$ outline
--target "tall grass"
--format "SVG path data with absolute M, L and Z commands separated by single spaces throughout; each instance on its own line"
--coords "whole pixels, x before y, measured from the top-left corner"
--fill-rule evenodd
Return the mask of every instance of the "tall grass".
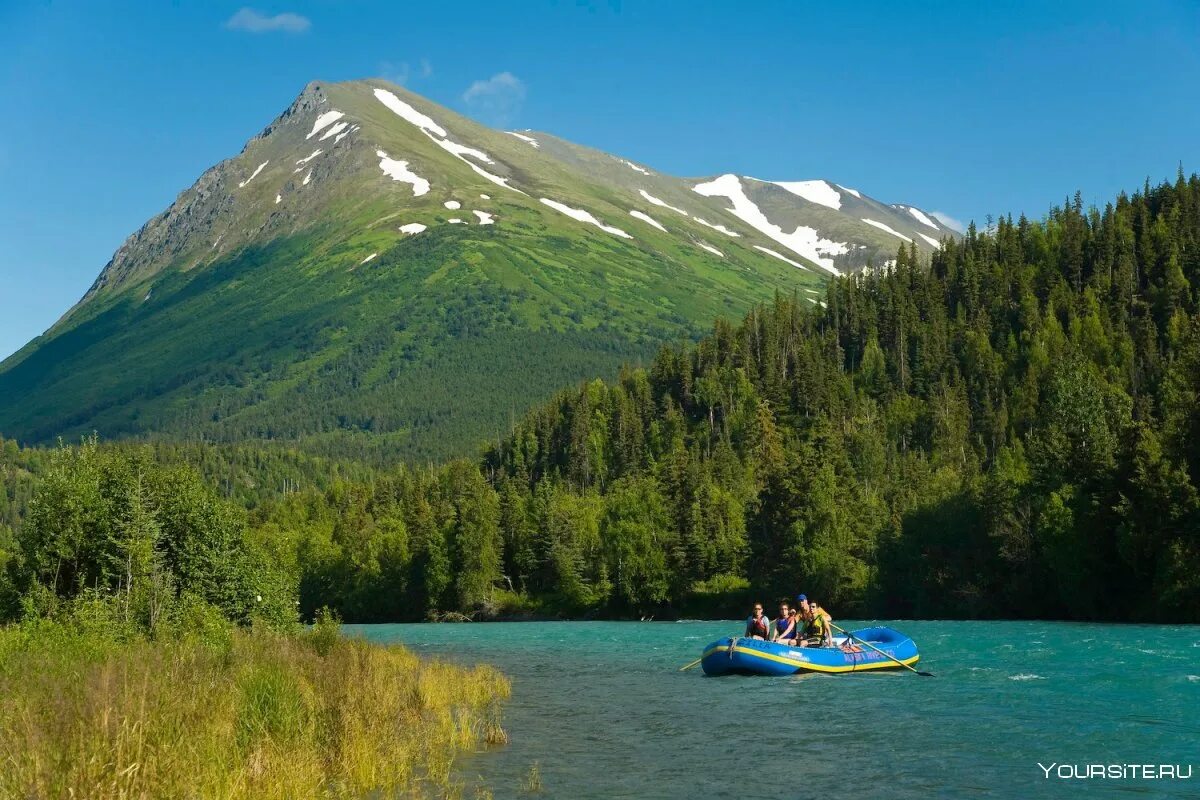
M 59 622 L 42 621 L 0 629 L 0 798 L 256 798 L 361 797 L 368 794 L 409 797 L 457 795 L 450 771 L 457 751 L 505 741 L 498 705 L 509 695 L 509 681 L 491 667 L 469 669 L 420 659 L 401 647 L 382 647 L 343 638 L 327 623 L 301 634 L 231 628 L 216 637 L 181 635 L 155 641 L 87 631 Z

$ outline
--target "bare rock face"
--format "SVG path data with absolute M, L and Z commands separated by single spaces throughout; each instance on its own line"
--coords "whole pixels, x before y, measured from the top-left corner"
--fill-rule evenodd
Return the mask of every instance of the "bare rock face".
M 124 284 L 170 266 L 186 269 L 210 259 L 200 243 L 208 241 L 212 255 L 227 251 L 232 244 L 245 242 L 238 234 L 236 215 L 240 213 L 234 192 L 248 175 L 242 176 L 244 156 L 283 133 L 294 134 L 288 138 L 304 139 L 304 133 L 300 129 L 328 99 L 318 82 L 312 82 L 281 115 L 248 142 L 240 154 L 208 169 L 164 211 L 152 218 L 123 242 L 103 269 L 80 302 L 84 302 L 107 287 Z M 253 231 L 261 231 L 268 227 L 265 223 L 251 226 Z

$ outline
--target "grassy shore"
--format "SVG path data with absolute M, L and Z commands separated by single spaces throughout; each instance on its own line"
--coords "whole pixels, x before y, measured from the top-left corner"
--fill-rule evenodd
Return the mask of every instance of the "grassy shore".
M 140 634 L 71 623 L 41 621 L 0 628 L 0 798 L 270 798 L 391 796 L 418 797 L 457 795 L 450 768 L 458 751 L 506 741 L 498 707 L 510 692 L 507 679 L 491 667 L 466 668 L 420 659 L 401 647 L 383 647 L 344 638 L 332 622 L 294 633 L 216 625 L 207 630 L 149 639 Z

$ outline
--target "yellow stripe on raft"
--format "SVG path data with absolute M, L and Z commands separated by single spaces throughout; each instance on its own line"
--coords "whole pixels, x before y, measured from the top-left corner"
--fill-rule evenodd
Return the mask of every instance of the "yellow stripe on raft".
M 908 659 L 884 660 L 876 662 L 854 664 L 839 666 L 827 666 L 780 656 L 753 648 L 744 648 L 735 646 L 731 649 L 736 653 L 744 654 L 793 666 L 799 669 L 832 673 L 860 671 L 883 668 L 894 668 L 898 666 L 897 662 L 910 666 L 918 662 L 920 658 L 919 654 Z M 727 652 L 730 648 L 723 645 L 718 645 L 703 653 L 702 659 L 719 652 Z M 814 648 L 798 648 L 802 649 L 816 649 Z

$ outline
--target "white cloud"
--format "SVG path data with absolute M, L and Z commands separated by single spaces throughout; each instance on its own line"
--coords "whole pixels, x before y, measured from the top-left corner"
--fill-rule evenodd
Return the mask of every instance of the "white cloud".
M 944 225 L 960 233 L 965 232 L 967 226 L 961 221 L 943 212 L 937 211 L 931 211 L 930 214 L 932 216 Z
M 243 7 L 231 16 L 225 23 L 225 28 L 253 33 L 283 32 L 290 33 L 303 33 L 311 27 L 311 21 L 304 16 L 289 12 L 280 13 L 272 16 L 266 15 L 252 8 Z
M 421 58 L 415 68 L 408 62 L 394 62 L 386 61 L 381 63 L 379 67 L 379 76 L 399 85 L 405 85 L 413 78 L 427 79 L 433 75 L 433 68 L 431 62 L 426 58 Z
M 485 80 L 478 80 L 471 84 L 462 96 L 463 101 L 476 113 L 498 127 L 507 125 L 518 112 L 526 96 L 526 85 L 510 72 L 506 71 L 497 74 Z

